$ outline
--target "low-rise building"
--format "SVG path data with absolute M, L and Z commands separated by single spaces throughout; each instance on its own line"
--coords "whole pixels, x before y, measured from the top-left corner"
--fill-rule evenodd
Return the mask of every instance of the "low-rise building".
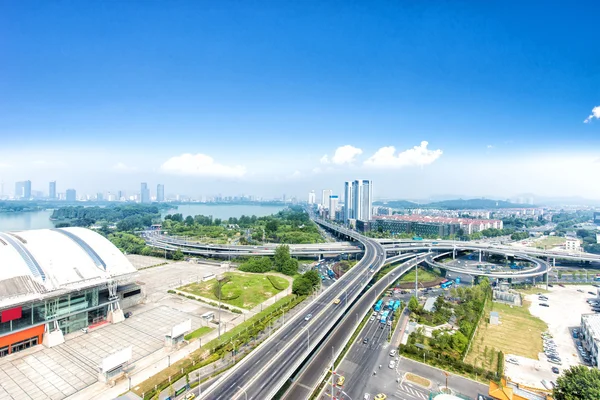
M 584 348 L 590 353 L 590 357 L 594 366 L 597 367 L 600 365 L 599 353 L 600 343 L 600 314 L 593 313 L 595 314 L 582 314 L 581 319 L 581 334 L 580 338 Z
M 581 251 L 581 244 L 580 240 L 574 237 L 567 237 L 566 240 L 565 245 L 565 249 L 570 252 L 576 252 Z

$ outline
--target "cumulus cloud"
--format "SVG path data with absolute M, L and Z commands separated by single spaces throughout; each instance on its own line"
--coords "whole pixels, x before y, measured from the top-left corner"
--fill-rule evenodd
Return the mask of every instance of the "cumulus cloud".
M 600 106 L 597 106 L 592 109 L 592 113 L 584 120 L 584 123 L 588 123 L 592 121 L 594 118 L 599 119 L 600 119 Z
M 491 149 L 494 148 L 494 145 L 488 144 L 487 147 L 487 149 Z
M 160 170 L 167 173 L 182 175 L 204 176 L 211 177 L 223 177 L 232 178 L 241 177 L 246 174 L 246 168 L 238 165 L 234 166 L 229 166 L 217 163 L 212 157 L 201 153 L 195 154 L 186 153 L 181 155 L 170 158 L 161 165 Z
M 123 172 L 132 172 L 137 170 L 137 168 L 133 166 L 129 166 L 122 162 L 119 162 L 114 165 L 113 165 L 112 169 L 116 171 Z
M 431 164 L 443 154 L 442 150 L 432 150 L 428 149 L 428 141 L 422 141 L 420 145 L 396 154 L 396 150 L 394 146 L 389 146 L 381 148 L 367 160 L 363 163 L 367 166 L 378 167 L 393 167 L 397 168 L 409 166 L 421 166 Z
M 363 153 L 362 149 L 349 145 L 344 145 L 336 149 L 333 158 L 329 159 L 328 155 L 324 155 L 320 160 L 321 163 L 326 164 L 332 163 L 338 165 L 349 164 L 353 163 L 356 159 L 356 157 Z

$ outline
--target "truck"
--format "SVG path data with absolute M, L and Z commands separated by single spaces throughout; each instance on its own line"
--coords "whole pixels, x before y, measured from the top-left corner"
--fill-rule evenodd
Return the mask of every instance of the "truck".
M 417 241 L 422 241 L 423 239 L 422 237 L 418 236 L 414 236 L 412 239 L 412 240 Z

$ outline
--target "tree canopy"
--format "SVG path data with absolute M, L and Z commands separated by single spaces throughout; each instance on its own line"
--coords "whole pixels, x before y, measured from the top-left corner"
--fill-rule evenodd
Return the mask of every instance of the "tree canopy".
M 556 381 L 556 386 L 553 393 L 555 400 L 577 400 L 600 399 L 600 370 L 579 365 L 563 371 L 563 373 Z

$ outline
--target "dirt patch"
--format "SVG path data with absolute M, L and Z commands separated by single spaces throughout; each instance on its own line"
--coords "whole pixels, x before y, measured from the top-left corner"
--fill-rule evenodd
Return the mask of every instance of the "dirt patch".
M 418 286 L 421 288 L 428 288 L 432 287 L 439 286 L 443 280 L 443 278 L 438 278 L 434 280 L 427 282 L 418 282 Z M 399 289 L 414 289 L 414 282 L 408 283 L 410 282 L 406 282 L 398 285 Z
M 407 373 L 405 376 L 405 380 L 416 384 L 423 387 L 427 388 L 431 386 L 431 382 L 427 379 L 411 373 Z

